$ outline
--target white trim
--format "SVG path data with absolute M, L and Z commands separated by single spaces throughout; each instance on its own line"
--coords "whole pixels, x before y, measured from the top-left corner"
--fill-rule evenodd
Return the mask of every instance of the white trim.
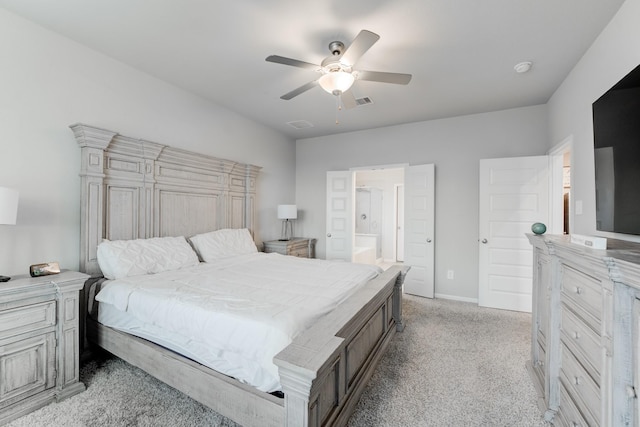
M 394 241 L 393 248 L 393 262 L 404 262 L 404 255 L 402 260 L 398 261 L 398 239 L 399 233 L 398 231 L 399 227 L 398 212 L 399 208 L 398 199 L 399 189 L 402 188 L 404 192 L 405 183 L 403 178 L 403 184 L 394 184 L 394 198 L 393 202 L 394 206 L 393 213 L 394 211 L 394 228 L 393 237 Z M 403 235 L 403 242 L 404 240 L 404 226 L 402 231 Z M 404 201 L 403 203 L 403 211 L 404 209 Z
M 564 234 L 563 219 L 563 176 L 564 156 L 568 151 L 570 155 L 570 162 L 569 167 L 572 168 L 573 135 L 570 135 L 550 149 L 547 153 L 549 156 L 549 169 L 550 173 L 549 186 L 549 195 L 550 199 L 549 208 L 549 217 L 548 232 L 551 234 Z M 570 190 L 569 195 L 569 221 L 570 227 L 573 227 L 574 221 L 572 205 L 572 193 Z
M 435 293 L 435 295 L 434 295 L 436 299 L 441 299 L 457 301 L 478 304 L 478 298 L 470 298 L 457 296 L 453 295 L 449 295 L 445 294 Z
M 547 153 L 549 155 L 553 155 L 562 154 L 567 151 L 573 148 L 573 135 L 571 134 L 564 139 L 559 143 L 552 147 Z
M 403 169 L 409 166 L 409 163 L 401 163 L 399 164 L 376 165 L 369 166 L 365 166 L 353 167 L 349 168 L 350 171 L 355 171 L 353 172 L 362 171 L 378 170 L 395 169 Z

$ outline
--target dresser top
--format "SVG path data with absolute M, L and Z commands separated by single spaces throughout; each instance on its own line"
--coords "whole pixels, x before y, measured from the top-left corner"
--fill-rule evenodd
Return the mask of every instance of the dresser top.
M 293 243 L 303 241 L 314 241 L 317 239 L 298 237 L 293 237 L 288 240 L 283 240 L 279 239 L 268 241 L 270 243 L 276 242 L 285 243 Z
M 566 253 L 571 253 L 575 256 L 597 259 L 600 259 L 616 280 L 623 280 L 628 284 L 635 286 L 640 287 L 640 243 L 633 242 L 616 239 L 607 239 L 607 249 L 594 249 L 574 243 L 572 243 L 569 235 L 540 235 L 526 234 L 530 241 L 535 246 L 544 246 L 557 250 L 561 250 Z
M 12 279 L 6 282 L 0 282 L 0 294 L 7 293 L 12 293 L 19 292 L 27 288 L 31 289 L 35 287 L 46 288 L 52 288 L 56 285 L 63 285 L 72 282 L 77 282 L 81 284 L 90 276 L 83 273 L 72 271 L 62 271 L 60 274 L 48 275 L 37 277 L 32 277 L 28 275 L 22 275 L 12 276 Z

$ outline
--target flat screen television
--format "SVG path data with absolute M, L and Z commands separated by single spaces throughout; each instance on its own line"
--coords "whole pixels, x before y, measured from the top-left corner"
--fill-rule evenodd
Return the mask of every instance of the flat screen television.
M 640 235 L 640 64 L 592 104 L 593 119 L 596 197 L 596 230 L 627 234 Z

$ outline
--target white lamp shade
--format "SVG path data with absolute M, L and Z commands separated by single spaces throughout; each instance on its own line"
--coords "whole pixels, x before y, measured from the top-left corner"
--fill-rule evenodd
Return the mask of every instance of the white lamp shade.
M 278 219 L 297 219 L 297 209 L 296 205 L 278 205 L 277 213 L 278 217 Z
M 321 76 L 319 80 L 319 84 L 323 89 L 329 93 L 334 94 L 334 91 L 338 91 L 342 93 L 346 92 L 351 87 L 355 80 L 353 74 L 342 71 L 332 71 L 334 72 L 329 72 Z
M 18 203 L 19 193 L 17 190 L 7 188 L 3 187 L 0 187 L 0 224 L 15 225 L 16 223 Z

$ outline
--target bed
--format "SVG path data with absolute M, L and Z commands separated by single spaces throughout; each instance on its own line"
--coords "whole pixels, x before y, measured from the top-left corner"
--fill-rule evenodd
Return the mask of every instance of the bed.
M 339 298 L 326 314 L 310 320 L 272 359 L 280 382 L 274 387 L 256 387 L 197 362 L 197 356 L 187 357 L 169 347 L 103 324 L 89 315 L 86 319 L 86 337 L 88 341 L 138 367 L 243 426 L 300 426 L 345 425 L 376 365 L 396 332 L 402 330 L 402 285 L 407 268 L 395 267 L 383 272 L 378 272 Z M 94 285 L 103 285 L 103 273 L 98 262 L 98 249 L 103 240 L 128 242 L 144 239 L 207 235 L 212 231 L 241 230 L 255 234 L 256 184 L 259 167 L 182 150 L 149 141 L 127 137 L 112 131 L 82 124 L 71 125 L 81 151 L 81 270 L 92 275 L 86 286 L 85 296 L 95 296 Z M 268 255 L 289 259 L 279 254 L 240 254 L 247 258 L 262 258 Z M 211 267 L 200 259 L 195 269 Z M 97 306 L 89 301 L 85 313 Z M 284 397 L 268 392 L 281 389 Z

